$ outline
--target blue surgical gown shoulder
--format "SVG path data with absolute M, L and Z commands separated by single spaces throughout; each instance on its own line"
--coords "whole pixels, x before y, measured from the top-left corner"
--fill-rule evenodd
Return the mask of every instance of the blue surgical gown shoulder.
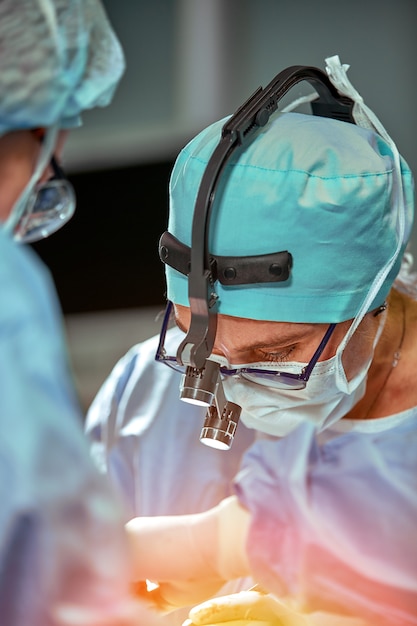
M 0 229 L 0 501 L 0 623 L 9 626 L 51 626 L 56 623 L 50 611 L 60 603 L 71 602 L 90 606 L 98 603 L 98 596 L 107 587 L 109 602 L 121 596 L 123 583 L 122 566 L 124 554 L 122 515 L 109 488 L 94 466 L 82 428 L 82 417 L 72 384 L 66 351 L 59 307 L 49 274 L 32 251 L 14 243 Z M 106 554 L 116 569 L 113 576 L 99 571 Z

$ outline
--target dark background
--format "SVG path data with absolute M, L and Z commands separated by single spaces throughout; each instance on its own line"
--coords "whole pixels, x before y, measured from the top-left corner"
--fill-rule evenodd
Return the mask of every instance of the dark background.
M 33 247 L 49 268 L 53 276 L 64 314 L 157 305 L 163 302 L 165 288 L 163 267 L 158 258 L 158 241 L 167 224 L 168 188 L 169 175 L 173 165 L 171 161 L 68 175 L 75 189 L 77 198 L 77 208 L 73 219 L 52 237 L 37 243 Z

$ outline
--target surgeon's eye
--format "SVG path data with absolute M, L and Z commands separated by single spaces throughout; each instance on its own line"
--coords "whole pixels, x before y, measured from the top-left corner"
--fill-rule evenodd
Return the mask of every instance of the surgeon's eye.
M 265 351 L 259 350 L 261 357 L 260 361 L 267 362 L 278 362 L 276 363 L 288 361 L 290 355 L 294 350 L 296 346 L 292 346 L 275 352 L 269 351 Z

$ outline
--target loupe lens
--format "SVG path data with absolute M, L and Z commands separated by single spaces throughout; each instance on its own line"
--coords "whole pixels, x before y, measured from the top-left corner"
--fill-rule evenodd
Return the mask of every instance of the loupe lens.
M 201 370 L 188 366 L 184 375 L 183 374 L 180 390 L 180 395 L 181 399 L 187 402 L 198 405 L 209 406 L 213 403 L 217 384 L 219 377 L 219 365 L 212 361 L 207 360 L 205 366 Z
M 208 407 L 204 424 L 200 436 L 200 441 L 206 445 L 218 449 L 226 450 L 231 448 L 240 416 L 241 407 L 226 400 L 224 393 L 220 375 L 220 364 L 210 360 L 206 360 L 204 368 L 199 369 L 188 366 L 182 378 L 180 389 L 180 396 L 182 400 L 194 404 Z
M 207 412 L 206 417 L 200 436 L 200 441 L 206 445 L 217 449 L 226 450 L 231 448 L 236 430 L 239 420 L 241 411 L 241 407 L 231 402 L 227 402 L 220 417 L 215 405 L 210 406 Z

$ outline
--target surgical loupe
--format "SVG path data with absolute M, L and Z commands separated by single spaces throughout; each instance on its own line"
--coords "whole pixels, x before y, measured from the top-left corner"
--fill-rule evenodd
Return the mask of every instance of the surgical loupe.
M 236 404 L 226 400 L 220 375 L 219 364 L 207 358 L 203 368 L 187 367 L 180 386 L 180 393 L 181 399 L 187 402 L 208 407 L 204 424 L 200 436 L 200 440 L 207 445 L 221 449 L 227 449 L 231 447 L 240 416 L 241 407 Z
M 248 145 L 258 129 L 266 125 L 270 117 L 278 108 L 278 103 L 294 85 L 302 81 L 310 83 L 317 92 L 317 97 L 311 104 L 313 114 L 353 123 L 353 100 L 340 95 L 324 72 L 317 68 L 305 66 L 292 66 L 281 72 L 264 88 L 260 87 L 235 113 L 223 126 L 220 139 L 205 169 L 196 198 L 192 227 L 191 248 L 187 247 L 166 231 L 162 236 L 159 247 L 159 253 L 162 261 L 188 276 L 188 293 L 191 317 L 189 329 L 177 352 L 177 363 L 186 367 L 179 393 L 182 400 L 207 406 L 207 416 L 199 439 L 207 445 L 228 449 L 232 444 L 241 410 L 239 406 L 226 400 L 223 390 L 219 365 L 209 358 L 213 349 L 217 326 L 217 296 L 215 288 L 216 281 L 230 285 L 275 282 L 289 280 L 292 264 L 291 252 L 286 251 L 274 252 L 269 254 L 243 257 L 224 257 L 211 255 L 208 248 L 210 222 L 220 182 L 226 176 L 225 167 L 237 150 L 242 150 Z

